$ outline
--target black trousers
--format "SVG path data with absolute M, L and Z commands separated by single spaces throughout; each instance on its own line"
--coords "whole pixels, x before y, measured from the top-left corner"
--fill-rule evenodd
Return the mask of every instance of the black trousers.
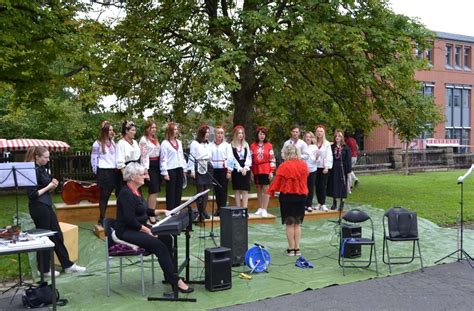
M 213 175 L 214 177 L 219 183 L 222 187 L 218 185 L 214 185 L 214 192 L 217 205 L 217 208 L 227 206 L 228 184 L 228 179 L 226 178 L 227 174 L 227 169 L 225 168 L 221 168 L 223 169 L 214 169 Z
M 164 274 L 164 279 L 173 285 L 177 285 L 178 281 L 178 277 L 175 273 L 174 265 L 172 259 L 171 254 L 172 240 L 171 236 L 167 236 L 161 235 L 158 238 L 143 232 L 138 231 L 126 230 L 118 237 L 125 241 L 136 245 L 154 254 L 157 258 L 161 268 Z
M 318 204 L 322 204 L 321 205 L 325 204 L 326 200 L 327 192 L 327 188 L 329 172 L 326 174 L 323 173 L 323 168 L 318 168 L 316 172 L 316 197 L 317 195 Z
M 108 206 L 108 201 L 114 189 L 118 189 L 119 185 L 118 184 L 118 170 L 114 169 L 104 169 L 98 168 L 97 177 L 97 183 L 99 187 L 100 193 L 99 208 L 100 212 L 99 221 L 102 224 L 104 218 L 105 218 L 107 206 Z M 118 191 L 116 191 L 116 192 L 118 196 Z
M 63 269 L 71 267 L 74 263 L 70 261 L 68 252 L 64 243 L 64 238 L 55 213 L 51 206 L 38 202 L 29 203 L 29 212 L 34 222 L 37 229 L 44 229 L 56 231 L 55 235 L 48 237 L 55 245 L 54 250 L 58 258 Z M 43 251 L 37 252 L 38 270 L 43 273 L 50 271 L 50 266 L 51 254 L 49 250 L 47 251 Z
M 310 173 L 307 179 L 308 195 L 306 199 L 306 203 L 305 206 L 307 207 L 311 207 L 314 195 L 315 189 L 316 177 L 317 171 Z
M 168 170 L 169 179 L 166 183 L 166 206 L 167 210 L 171 210 L 180 205 L 182 196 L 183 176 L 183 168 L 179 166 L 179 168 Z

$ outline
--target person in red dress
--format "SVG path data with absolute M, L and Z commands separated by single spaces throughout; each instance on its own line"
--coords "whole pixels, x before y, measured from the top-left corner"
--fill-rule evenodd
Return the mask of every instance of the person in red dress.
M 300 150 L 294 145 L 289 144 L 284 147 L 282 151 L 285 161 L 277 168 L 275 177 L 270 186 L 267 192 L 273 196 L 275 192 L 279 192 L 279 198 L 282 223 L 286 225 L 286 234 L 288 242 L 288 247 L 285 253 L 289 256 L 300 256 L 301 225 L 304 219 L 306 198 L 308 194 L 307 179 L 309 172 L 306 162 L 301 159 Z
M 256 131 L 256 137 L 254 142 L 250 146 L 250 150 L 252 158 L 252 167 L 251 167 L 253 179 L 256 185 L 257 191 L 257 196 L 259 204 L 259 208 L 255 214 L 264 217 L 268 217 L 267 210 L 270 198 L 267 192 L 270 182 L 273 178 L 273 174 L 276 166 L 274 153 L 272 145 L 267 139 L 268 128 L 262 127 L 258 127 Z

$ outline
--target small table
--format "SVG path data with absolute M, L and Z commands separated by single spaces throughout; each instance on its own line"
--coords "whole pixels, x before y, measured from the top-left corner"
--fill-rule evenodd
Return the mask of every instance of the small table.
M 53 310 L 56 310 L 57 306 L 56 295 L 55 277 L 54 254 L 54 248 L 55 244 L 47 237 L 41 237 L 32 241 L 16 242 L 15 244 L 9 243 L 8 244 L 0 243 L 0 256 L 5 255 L 24 253 L 34 252 L 48 250 L 51 252 L 51 265 L 50 269 L 51 275 L 51 280 L 53 295 Z M 43 272 L 41 278 L 43 281 Z

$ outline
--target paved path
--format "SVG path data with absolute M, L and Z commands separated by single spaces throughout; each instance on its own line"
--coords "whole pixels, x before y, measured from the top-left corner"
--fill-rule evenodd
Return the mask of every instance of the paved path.
M 322 289 L 307 291 L 292 295 L 287 295 L 246 304 L 217 309 L 218 310 L 241 311 L 258 310 L 284 311 L 293 310 L 415 310 L 474 310 L 474 271 L 467 262 L 463 261 L 429 267 L 423 272 L 419 271 L 342 285 L 327 287 Z

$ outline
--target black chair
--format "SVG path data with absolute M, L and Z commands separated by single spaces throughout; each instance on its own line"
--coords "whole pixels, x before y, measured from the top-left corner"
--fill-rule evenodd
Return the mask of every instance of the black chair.
M 122 285 L 123 275 L 123 258 L 132 257 L 139 257 L 141 268 L 141 291 L 143 296 L 145 295 L 144 274 L 144 256 L 151 255 L 146 251 L 139 248 L 136 250 L 131 249 L 123 244 L 120 244 L 113 241 L 112 236 L 113 227 L 115 223 L 115 220 L 110 218 L 104 218 L 103 224 L 105 235 L 105 244 L 106 266 L 106 288 L 107 296 L 110 296 L 110 259 L 116 257 L 114 258 L 119 258 L 119 268 L 120 282 Z M 155 255 L 151 254 L 152 272 L 152 284 L 155 284 L 154 267 L 154 256 Z M 124 247 L 122 249 L 128 251 L 122 251 L 120 247 L 116 247 L 116 243 L 117 244 Z
M 421 271 L 424 271 L 422 257 L 419 242 L 417 219 L 417 214 L 403 207 L 392 207 L 383 215 L 383 229 L 384 233 L 383 242 L 383 262 L 389 266 L 389 271 L 392 272 L 391 265 L 396 264 L 408 264 L 414 261 L 415 257 L 420 259 Z M 411 256 L 406 256 L 390 257 L 389 250 L 389 242 L 412 242 L 413 244 Z M 415 256 L 415 243 L 417 246 L 419 256 Z M 387 262 L 385 258 L 385 249 L 387 253 Z M 396 261 L 392 261 L 393 258 Z
M 375 244 L 374 226 L 372 220 L 368 214 L 358 209 L 352 209 L 345 213 L 340 222 L 340 250 L 338 262 L 343 269 L 343 275 L 345 275 L 345 268 L 368 268 L 372 262 L 372 255 L 374 255 L 374 259 L 377 277 L 379 275 L 378 271 L 377 258 Z M 361 230 L 361 237 L 343 237 L 343 227 L 348 226 L 361 225 L 368 220 L 370 224 L 370 237 L 364 237 L 363 230 Z M 343 253 L 352 247 L 362 247 L 365 246 L 370 246 L 370 252 L 368 260 L 362 259 L 347 258 L 347 253 L 345 257 Z

